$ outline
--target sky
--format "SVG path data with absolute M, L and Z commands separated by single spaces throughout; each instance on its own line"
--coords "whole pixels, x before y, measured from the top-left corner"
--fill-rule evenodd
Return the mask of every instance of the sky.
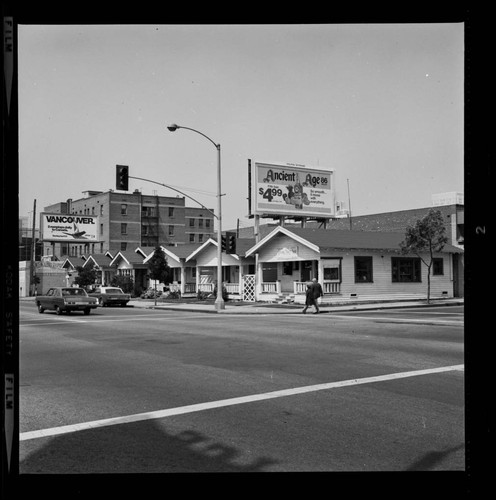
M 222 230 L 254 225 L 248 217 L 248 160 L 289 163 L 334 170 L 336 196 L 355 216 L 431 206 L 432 194 L 464 191 L 464 23 L 425 24 L 179 25 L 18 25 L 19 167 L 19 215 L 31 218 L 35 198 L 37 214 L 50 204 L 83 197 L 83 191 L 115 189 L 115 164 L 129 165 L 130 175 L 173 186 L 209 208 L 217 209 L 217 151 L 213 144 L 200 135 L 185 129 L 169 132 L 166 125 L 174 123 L 200 131 L 221 147 L 222 191 Z M 130 192 L 139 189 L 145 194 L 175 196 L 179 193 L 146 181 L 130 179 Z M 187 197 L 186 206 L 200 206 Z

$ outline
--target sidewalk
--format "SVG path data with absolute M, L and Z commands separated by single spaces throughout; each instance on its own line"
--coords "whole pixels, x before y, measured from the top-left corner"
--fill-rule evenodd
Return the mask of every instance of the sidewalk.
M 154 300 L 137 299 L 129 301 L 128 306 L 135 307 L 165 310 L 209 313 L 226 314 L 301 314 L 304 305 L 286 304 L 242 303 L 226 302 L 225 309 L 217 311 L 213 302 L 207 304 L 189 303 L 179 302 L 175 303 L 171 302 L 166 303 L 158 301 L 156 307 Z M 456 298 L 452 299 L 431 299 L 430 305 L 424 300 L 373 302 L 362 303 L 356 302 L 348 304 L 332 305 L 325 305 L 319 306 L 321 313 L 329 313 L 341 311 L 366 310 L 375 310 L 397 308 L 402 308 L 443 306 L 460 305 L 464 304 L 464 298 Z M 313 313 L 310 308 L 308 313 Z

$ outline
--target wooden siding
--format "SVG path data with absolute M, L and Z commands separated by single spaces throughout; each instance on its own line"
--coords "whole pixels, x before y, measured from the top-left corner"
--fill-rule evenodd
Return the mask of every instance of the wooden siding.
M 392 258 L 400 255 L 388 253 L 360 252 L 335 253 L 335 257 L 342 257 L 342 272 L 341 295 L 345 297 L 355 293 L 358 298 L 365 296 L 400 295 L 414 295 L 425 296 L 427 292 L 427 268 L 422 262 L 421 267 L 421 282 L 415 283 L 392 283 Z M 444 275 L 438 276 L 431 275 L 431 297 L 453 297 L 453 283 L 451 273 L 451 260 L 447 254 L 438 254 L 434 256 L 444 259 Z M 355 283 L 354 256 L 372 256 L 373 283 Z M 408 257 L 416 258 L 412 254 Z
M 415 283 L 392 283 L 392 258 L 401 256 L 398 254 L 385 251 L 369 251 L 337 250 L 331 253 L 326 252 L 326 258 L 342 258 L 341 271 L 342 277 L 340 298 L 346 298 L 355 297 L 359 299 L 380 297 L 425 298 L 427 293 L 427 267 L 421 262 L 421 282 Z M 293 261 L 320 260 L 320 255 L 309 248 L 284 235 L 282 235 L 268 242 L 261 250 L 258 262 L 278 262 L 278 278 L 281 282 L 281 290 L 289 290 L 293 281 L 299 281 L 301 271 L 294 271 L 292 275 L 283 275 L 283 262 Z M 439 276 L 431 276 L 431 298 L 450 298 L 454 296 L 453 290 L 452 259 L 450 254 L 441 253 L 434 256 L 443 259 L 444 274 Z M 373 275 L 373 283 L 355 283 L 354 256 L 372 257 Z M 283 260 L 280 256 L 281 248 L 296 249 L 294 256 Z M 416 258 L 413 254 L 407 257 Z M 429 259 L 425 255 L 425 260 Z
M 260 256 L 260 260 L 264 262 L 282 262 L 295 261 L 318 260 L 321 254 L 285 235 L 277 235 L 261 248 Z M 283 258 L 281 255 L 281 249 L 295 249 L 297 253 L 293 256 Z
M 197 254 L 196 259 L 196 263 L 197 267 L 202 267 L 217 266 L 217 247 L 211 244 L 208 247 L 204 248 L 201 252 Z M 231 255 L 223 253 L 222 256 L 222 266 L 239 266 L 241 262 Z

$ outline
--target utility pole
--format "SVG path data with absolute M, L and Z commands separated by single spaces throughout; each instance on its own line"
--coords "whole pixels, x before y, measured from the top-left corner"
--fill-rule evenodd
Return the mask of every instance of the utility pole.
M 34 280 L 35 273 L 34 269 L 35 263 L 35 254 L 36 250 L 35 239 L 35 232 L 36 210 L 36 198 L 34 201 L 33 213 L 32 228 L 31 252 L 30 278 L 30 295 L 34 295 L 34 289 L 35 285 Z
M 350 194 L 349 185 L 349 179 L 347 179 L 348 189 L 348 194 L 349 212 L 349 220 L 350 230 L 352 230 L 352 221 L 351 204 Z

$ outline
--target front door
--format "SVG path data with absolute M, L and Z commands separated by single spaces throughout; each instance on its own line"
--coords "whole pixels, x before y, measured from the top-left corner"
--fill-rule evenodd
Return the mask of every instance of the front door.
M 311 281 L 314 276 L 313 275 L 313 261 L 303 261 L 301 264 L 301 280 L 302 282 Z

